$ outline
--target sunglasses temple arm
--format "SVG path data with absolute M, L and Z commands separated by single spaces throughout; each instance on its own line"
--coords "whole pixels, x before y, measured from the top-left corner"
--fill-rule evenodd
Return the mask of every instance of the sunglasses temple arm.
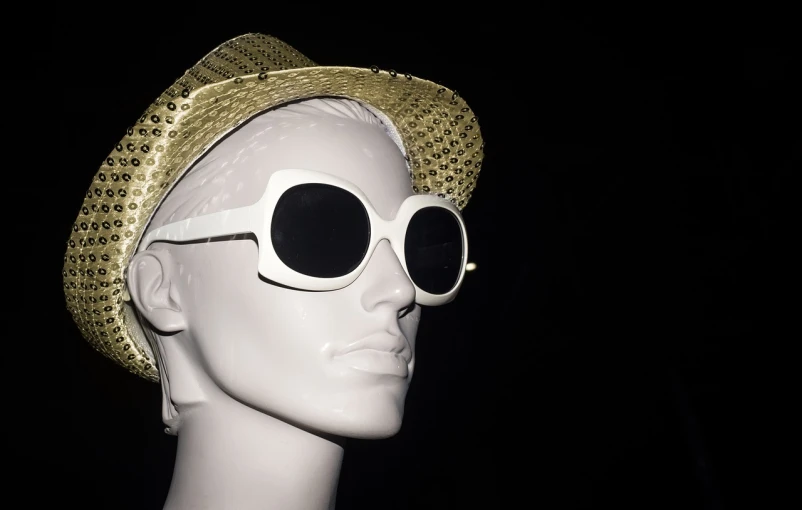
M 149 232 L 140 245 L 139 250 L 144 250 L 151 244 L 158 241 L 181 242 L 186 242 L 240 234 L 253 233 L 258 235 L 251 220 L 251 207 L 242 207 L 187 219 L 179 222 L 166 225 Z

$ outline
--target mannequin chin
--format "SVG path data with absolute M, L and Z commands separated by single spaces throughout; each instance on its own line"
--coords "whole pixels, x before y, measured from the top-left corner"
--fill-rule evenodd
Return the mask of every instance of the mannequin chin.
M 257 271 L 258 247 L 253 237 L 241 236 L 182 244 L 156 243 L 133 257 L 128 268 L 129 293 L 159 356 L 166 406 L 180 415 L 178 459 L 167 508 L 189 508 L 203 501 L 247 510 L 255 500 L 275 502 L 275 508 L 331 508 L 343 451 L 339 445 L 324 438 L 332 436 L 372 439 L 392 436 L 401 429 L 406 395 L 414 370 L 415 339 L 420 315 L 413 285 L 387 240 L 380 241 L 363 273 L 350 285 L 335 291 L 315 292 L 289 288 L 264 280 Z M 413 194 L 406 158 L 380 121 L 360 105 L 346 100 L 316 99 L 277 109 L 250 121 L 210 151 L 174 188 L 154 215 L 149 229 L 186 218 L 251 205 L 261 197 L 273 172 L 298 167 L 331 174 L 361 188 L 380 217 L 392 220 L 404 200 Z M 252 474 L 226 481 L 225 465 Z M 256 499 L 252 487 L 243 486 L 251 475 L 260 485 Z M 206 500 L 192 493 L 202 483 Z M 238 495 L 232 484 L 251 496 Z

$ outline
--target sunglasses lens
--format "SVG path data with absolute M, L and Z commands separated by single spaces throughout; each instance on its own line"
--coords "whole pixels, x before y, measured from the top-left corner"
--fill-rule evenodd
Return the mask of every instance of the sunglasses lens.
M 355 269 L 365 256 L 370 236 L 370 226 L 367 213 L 361 202 L 351 193 L 340 188 L 323 184 L 315 183 L 299 185 L 289 189 L 279 199 L 274 211 L 271 224 L 271 238 L 275 252 L 282 262 L 295 271 L 312 277 L 329 278 L 346 275 Z
M 413 215 L 407 228 L 404 248 L 407 267 L 410 277 L 419 288 L 432 294 L 445 294 L 455 286 L 460 275 L 463 256 L 463 239 L 459 222 L 452 212 L 442 207 L 428 207 L 420 210 Z

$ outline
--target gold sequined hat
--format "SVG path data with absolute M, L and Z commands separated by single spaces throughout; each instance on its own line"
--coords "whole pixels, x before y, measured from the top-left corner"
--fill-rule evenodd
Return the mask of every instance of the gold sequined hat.
M 144 379 L 157 381 L 159 376 L 153 354 L 130 305 L 124 299 L 124 271 L 153 214 L 172 186 L 207 150 L 242 123 L 272 107 L 296 100 L 317 97 L 342 97 L 359 101 L 390 122 L 400 135 L 409 161 L 411 181 L 415 193 L 432 193 L 454 202 L 460 210 L 468 203 L 482 164 L 483 143 L 476 117 L 462 98 L 454 91 L 429 81 L 377 68 L 319 66 L 287 44 L 269 35 L 247 34 L 225 42 L 204 57 L 155 100 L 105 159 L 88 189 L 68 242 L 63 271 L 66 304 L 84 337 L 98 351 Z

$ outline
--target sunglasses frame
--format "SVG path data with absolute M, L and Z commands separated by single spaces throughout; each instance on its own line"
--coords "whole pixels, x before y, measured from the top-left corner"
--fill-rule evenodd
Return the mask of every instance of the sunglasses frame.
M 410 280 L 416 288 L 416 303 L 426 306 L 437 306 L 453 301 L 461 286 L 466 272 L 468 245 L 466 228 L 462 217 L 456 206 L 445 199 L 432 195 L 413 195 L 404 200 L 393 220 L 385 220 L 377 213 L 365 194 L 351 182 L 325 173 L 303 169 L 283 169 L 276 172 L 270 177 L 263 196 L 253 205 L 203 215 L 162 226 L 149 232 L 140 243 L 137 251 L 145 251 L 153 242 L 187 242 L 241 234 L 253 234 L 257 239 L 259 253 L 258 272 L 267 279 L 292 288 L 314 291 L 330 291 L 344 288 L 356 280 L 368 264 L 379 242 L 387 239 Z M 324 184 L 334 186 L 350 192 L 361 202 L 368 217 L 370 228 L 370 237 L 364 257 L 356 268 L 346 275 L 329 278 L 312 277 L 295 271 L 282 262 L 274 250 L 271 240 L 271 226 L 274 210 L 279 199 L 291 188 L 303 184 Z M 453 214 L 459 225 L 462 237 L 462 261 L 457 282 L 446 294 L 432 294 L 421 289 L 410 276 L 405 257 L 404 245 L 408 224 L 416 212 L 427 207 L 438 207 L 446 209 Z

